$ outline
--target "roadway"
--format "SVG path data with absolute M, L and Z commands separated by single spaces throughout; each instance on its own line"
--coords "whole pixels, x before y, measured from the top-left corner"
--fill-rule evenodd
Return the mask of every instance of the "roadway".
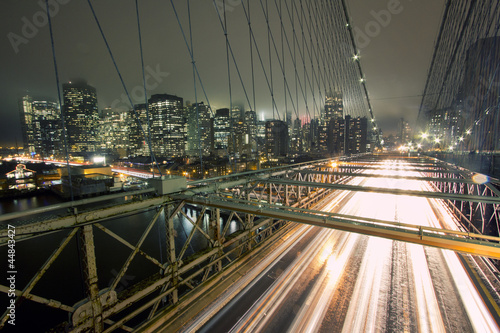
M 294 234 L 283 246 L 288 249 L 264 267 L 256 267 L 261 271 L 251 283 L 224 306 L 219 305 L 231 291 L 220 297 L 182 329 L 186 332 L 196 331 L 203 332 L 350 332 L 371 331 L 500 332 L 494 317 L 498 318 L 498 306 L 484 303 L 481 295 L 488 294 L 472 281 L 464 265 L 471 256 L 459 255 L 451 251 L 311 226 L 298 225 Z M 448 211 L 438 200 L 378 193 L 337 191 L 323 206 L 323 210 L 352 215 L 458 230 L 454 220 Z M 431 191 L 431 186 L 426 182 L 415 180 L 358 177 L 351 180 L 350 184 L 357 185 Z M 386 161 L 383 165 L 387 168 L 375 172 L 393 175 L 422 176 L 403 163 Z

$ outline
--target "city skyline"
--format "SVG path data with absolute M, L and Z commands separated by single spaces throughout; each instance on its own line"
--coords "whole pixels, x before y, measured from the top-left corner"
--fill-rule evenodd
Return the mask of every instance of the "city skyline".
M 397 122 L 403 112 L 406 119 L 416 118 L 420 98 L 411 97 L 412 102 L 383 98 L 421 95 L 428 64 L 433 43 L 440 17 L 435 8 L 442 5 L 429 1 L 419 7 L 412 3 L 402 2 L 393 15 L 380 24 L 372 13 L 386 13 L 391 2 L 379 1 L 368 6 L 348 2 L 364 70 L 366 74 L 369 95 L 372 100 L 373 111 L 383 130 L 389 132 L 397 130 Z M 210 103 L 213 110 L 229 106 L 224 38 L 213 2 L 192 5 L 194 54 L 209 100 L 204 97 L 201 85 L 197 84 L 197 99 L 194 95 L 191 62 L 171 6 L 140 3 L 145 72 L 149 96 L 159 92 L 181 96 L 187 101 Z M 18 113 L 18 100 L 28 92 L 33 98 L 55 100 L 57 95 L 47 24 L 34 27 L 27 39 L 23 33 L 23 28 L 43 13 L 39 3 L 20 6 L 13 1 L 7 1 L 2 4 L 5 13 L 11 13 L 1 24 L 4 33 L 3 46 L 6 51 L 1 57 L 7 73 L 1 83 L 2 92 L 0 110 L 3 120 L 0 137 L 0 145 L 12 145 L 21 140 Z M 61 83 L 83 77 L 98 90 L 99 111 L 110 106 L 128 108 L 123 90 L 87 5 L 69 1 L 57 0 L 58 10 L 53 19 L 56 52 Z M 134 6 L 130 4 L 120 6 L 120 19 L 112 19 L 113 4 L 94 4 L 95 8 L 119 66 L 124 72 L 124 81 L 136 104 L 143 103 L 142 80 Z M 231 6 L 226 11 L 231 36 L 244 36 L 248 44 L 248 32 L 246 24 L 240 24 L 243 10 L 239 2 L 230 1 Z M 273 118 L 273 106 L 268 95 L 259 91 L 266 84 L 260 84 L 256 91 L 257 100 L 255 111 L 259 114 L 264 112 L 267 118 Z M 233 104 L 243 105 L 248 110 L 248 100 L 239 85 L 234 65 L 231 69 L 233 82 Z M 392 74 L 400 66 L 407 68 L 412 92 L 400 92 L 404 85 L 400 73 Z M 286 110 L 283 89 L 276 84 L 276 109 L 281 114 Z M 425 11 L 434 13 L 434 23 L 414 29 L 423 23 L 417 19 Z M 186 6 L 180 2 L 175 2 L 183 27 L 187 30 Z M 418 61 L 426 66 L 420 65 L 419 80 L 413 81 L 415 69 L 407 63 Z M 366 29 L 373 25 L 378 23 L 379 33 L 366 39 Z M 429 55 L 409 57 L 417 45 Z M 318 114 L 321 110 L 310 102 L 310 114 Z M 257 71 L 258 61 L 253 59 L 259 81 L 264 82 L 263 75 Z M 245 59 L 246 53 L 238 50 L 237 59 Z M 27 42 L 12 39 L 13 34 L 25 38 Z M 305 106 L 296 106 L 303 117 Z M 380 76 L 381 68 L 388 70 L 387 75 Z M 264 26 L 254 28 L 260 32 L 265 32 Z M 376 84 L 378 78 L 382 79 L 386 84 Z M 65 25 L 79 28 L 64 30 Z M 277 61 L 273 72 L 279 73 Z M 391 40 L 400 41 L 388 47 Z M 224 61 L 217 62 L 213 60 L 221 57 Z M 254 16 L 263 15 L 255 10 Z M 395 85 L 399 89 L 390 91 Z M 424 37 L 429 40 L 423 45 Z M 395 63 L 394 57 L 401 59 Z M 292 109 L 288 100 L 288 110 Z M 402 110 L 401 103 L 407 108 Z
M 152 163 L 158 158 L 164 161 L 185 160 L 202 160 L 206 158 L 232 161 L 268 161 L 272 163 L 297 158 L 307 158 L 311 156 L 333 157 L 368 152 L 374 148 L 377 135 L 372 121 L 369 126 L 367 117 L 352 117 L 343 113 L 344 102 L 342 93 L 328 93 L 324 102 L 323 113 L 304 123 L 290 112 L 283 115 L 284 120 L 274 119 L 258 120 L 256 112 L 238 107 L 217 109 L 212 115 L 205 103 L 185 104 L 182 97 L 166 94 L 155 94 L 148 98 L 147 104 L 137 104 L 129 111 L 107 109 L 99 114 L 97 107 L 97 90 L 83 81 L 63 84 L 64 103 L 60 108 L 58 103 L 34 100 L 31 96 L 23 96 L 21 112 L 24 155 L 44 159 L 55 159 L 68 158 L 68 154 L 77 159 L 92 160 L 96 156 L 104 154 L 121 158 L 139 158 L 150 156 Z

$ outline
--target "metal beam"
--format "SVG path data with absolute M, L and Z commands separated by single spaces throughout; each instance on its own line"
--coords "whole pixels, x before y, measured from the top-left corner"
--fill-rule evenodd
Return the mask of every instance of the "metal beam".
M 307 182 L 301 182 L 278 179 L 268 179 L 267 182 L 278 184 L 284 184 L 298 186 L 304 186 L 316 188 L 323 188 L 340 190 L 353 191 L 370 192 L 388 194 L 413 196 L 431 198 L 437 199 L 454 200 L 485 203 L 492 204 L 500 204 L 500 197 L 489 197 L 477 195 L 457 194 L 426 191 L 406 190 L 386 188 L 339 184 L 330 184 Z
M 316 174 L 338 176 L 363 177 L 370 178 L 378 178 L 401 179 L 407 180 L 430 181 L 445 182 L 456 183 L 477 184 L 471 179 L 447 178 L 426 177 L 412 176 L 390 175 L 371 174 L 361 173 L 339 172 L 318 171 L 310 170 L 304 170 L 300 173 L 307 174 Z
M 373 223 L 361 218 L 349 220 L 328 216 L 323 212 L 310 210 L 308 212 L 296 211 L 290 207 L 271 205 L 264 205 L 250 202 L 246 204 L 240 203 L 225 199 L 189 197 L 178 194 L 177 198 L 182 199 L 189 203 L 206 205 L 217 208 L 262 216 L 335 229 L 367 235 L 402 241 L 483 256 L 500 259 L 500 238 L 460 232 L 443 229 L 386 221 L 382 223 Z M 495 242 L 486 241 L 477 239 L 495 239 Z
M 131 196 L 145 194 L 154 192 L 154 189 L 148 188 L 144 189 L 122 193 L 101 196 L 74 201 L 50 205 L 32 209 L 25 211 L 2 214 L 0 217 L 0 222 L 3 222 L 11 220 L 16 220 L 23 217 L 44 213 L 50 212 L 62 209 L 75 208 L 82 205 L 85 205 L 122 198 L 126 196 Z

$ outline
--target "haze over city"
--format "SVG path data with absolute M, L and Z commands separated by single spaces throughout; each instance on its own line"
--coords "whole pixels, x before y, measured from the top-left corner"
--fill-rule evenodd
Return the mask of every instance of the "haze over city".
M 374 115 L 384 133 L 395 133 L 399 118 L 405 118 L 414 127 L 419 107 L 444 1 L 388 1 L 380 0 L 367 4 L 348 1 L 352 22 Z M 4 17 L 0 24 L 3 35 L 0 59 L 3 66 L 1 83 L 0 112 L 3 120 L 0 126 L 0 145 L 11 146 L 22 143 L 18 101 L 27 93 L 38 99 L 57 101 L 57 95 L 48 24 L 43 20 L 43 1 L 23 3 L 11 0 L 0 3 Z M 52 22 L 56 53 L 61 84 L 79 78 L 85 79 L 96 88 L 100 110 L 110 106 L 126 109 L 130 106 L 123 102 L 123 89 L 87 3 L 61 0 L 54 2 Z M 171 3 L 157 2 L 140 3 L 141 27 L 145 72 L 149 79 L 148 94 L 165 93 L 180 96 L 186 101 L 195 102 L 191 61 Z M 194 2 L 191 6 L 194 56 L 212 109 L 229 107 L 225 40 L 214 4 L 210 1 Z M 142 86 L 142 79 L 135 8 L 134 2 L 110 1 L 93 5 L 129 91 Z M 248 32 L 242 7 L 238 1 L 229 1 L 227 11 L 228 29 L 239 64 L 249 64 L 248 49 L 238 48 L 238 40 L 244 45 L 248 44 Z M 255 59 L 257 90 L 256 112 L 268 118 L 273 118 L 273 108 L 263 75 L 258 72 L 258 63 Z M 249 109 L 245 94 L 237 85 L 238 80 L 233 67 L 233 103 Z M 181 21 L 187 32 L 187 6 L 182 2 L 174 2 Z M 283 88 L 279 94 L 280 84 L 276 86 L 276 106 L 281 114 L 284 108 Z M 256 10 L 251 15 L 260 16 L 263 24 L 255 25 L 256 33 L 266 34 L 264 15 Z M 250 76 L 248 65 L 241 65 L 242 76 L 247 82 Z M 199 101 L 207 102 L 198 84 L 197 96 Z M 270 5 L 270 20 L 277 17 L 277 11 Z M 137 89 L 134 102 L 141 103 L 141 95 Z M 276 79 L 280 74 L 277 62 L 273 70 Z M 299 112 L 305 114 L 305 106 L 301 104 Z M 311 114 L 318 112 L 310 105 Z M 261 47 L 268 47 L 263 39 Z

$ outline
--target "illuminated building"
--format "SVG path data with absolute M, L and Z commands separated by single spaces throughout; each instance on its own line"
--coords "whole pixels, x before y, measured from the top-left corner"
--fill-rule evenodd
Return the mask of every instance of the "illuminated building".
M 245 146 L 246 130 L 244 119 L 241 118 L 237 121 L 233 120 L 232 124 L 232 128 L 229 142 L 228 143 L 229 152 L 237 158 L 239 158 L 244 150 Z
M 245 141 L 245 153 L 249 155 L 257 151 L 257 116 L 255 111 L 246 111 L 244 120 L 245 120 L 246 131 L 245 136 L 246 134 Z
M 327 144 L 328 150 L 329 155 L 333 156 L 337 156 L 344 155 L 345 137 L 345 122 L 344 118 L 333 118 L 329 121 L 328 128 L 328 140 Z
M 73 82 L 63 84 L 63 99 L 68 147 L 70 152 L 92 152 L 96 150 L 97 140 L 98 122 L 99 120 L 98 113 L 96 89 L 83 81 Z
M 32 104 L 32 98 L 27 95 L 20 100 L 19 105 L 20 118 L 21 122 L 21 127 L 23 138 L 23 143 L 25 151 L 30 154 L 35 152 L 34 141 L 33 117 Z
M 165 157 L 172 158 L 184 156 L 186 145 L 186 122 L 183 105 L 183 99 L 174 95 L 164 94 L 157 94 L 148 99 L 150 115 L 151 141 L 152 150 L 156 157 Z
M 229 109 L 224 108 L 222 109 L 217 109 L 215 114 L 214 121 L 214 149 L 216 153 L 220 156 L 227 156 L 228 152 L 228 142 L 231 128 L 230 127 Z
M 200 156 L 200 148 L 203 156 L 209 155 L 210 153 L 212 138 L 213 133 L 211 129 L 211 120 L 209 108 L 202 102 L 187 107 L 187 154 L 191 156 Z
M 290 147 L 291 151 L 293 154 L 297 154 L 301 153 L 303 149 L 302 144 L 302 131 L 301 120 L 298 118 L 296 118 L 293 124 L 292 132 L 290 138 Z
M 288 152 L 288 129 L 286 124 L 284 121 L 276 120 L 270 120 L 265 122 L 265 140 L 266 138 L 265 147 L 265 152 L 269 158 L 277 158 L 282 156 L 286 156 Z
M 36 185 L 36 181 L 35 176 L 36 172 L 32 170 L 26 168 L 25 164 L 18 164 L 14 170 L 6 174 L 7 182 L 6 181 L 7 186 L 6 190 L 15 190 L 26 191 L 35 190 L 37 186 Z
M 343 113 L 343 101 L 342 94 L 338 92 L 333 93 L 331 92 L 326 95 L 325 100 L 325 106 L 323 111 L 322 118 L 323 124 L 328 125 L 332 119 L 343 118 L 344 114 Z
M 145 136 L 148 137 L 148 129 L 147 104 L 138 104 L 134 106 L 134 110 L 129 111 L 129 129 L 130 127 L 129 136 L 129 148 L 130 154 L 138 156 L 149 156 L 150 153 L 147 145 Z
M 62 151 L 62 131 L 60 113 L 60 109 L 58 103 L 47 101 L 33 101 L 31 97 L 26 96 L 21 99 L 20 109 L 21 121 L 23 136 L 23 143 L 26 148 L 26 152 L 32 155 L 38 155 L 42 158 L 57 154 Z
M 398 132 L 401 142 L 401 144 L 405 144 L 411 141 L 411 129 L 408 122 L 403 119 L 405 118 L 401 118 L 398 125 Z
M 110 111 L 103 113 L 103 116 L 100 120 L 99 133 L 98 137 L 100 142 L 100 149 L 111 150 L 118 153 L 122 157 L 127 156 L 127 150 L 129 146 L 129 131 L 128 112 L 115 112 Z
M 353 118 L 347 115 L 345 118 L 345 137 L 346 141 L 345 150 L 346 155 L 364 153 L 367 151 L 367 139 L 368 121 L 366 117 L 355 117 Z

